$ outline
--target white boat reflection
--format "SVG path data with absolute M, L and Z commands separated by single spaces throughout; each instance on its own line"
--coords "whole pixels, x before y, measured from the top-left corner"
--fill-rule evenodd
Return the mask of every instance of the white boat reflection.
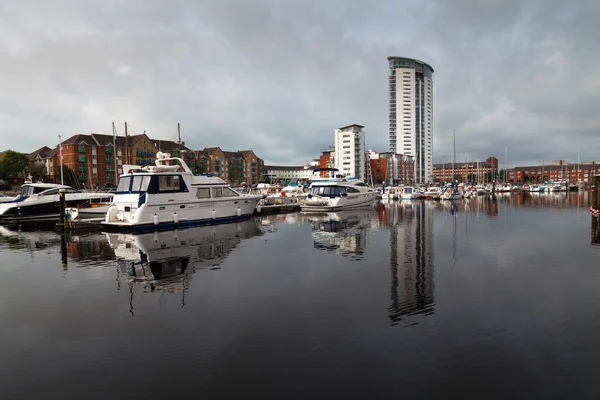
M 338 212 L 332 212 L 320 214 L 306 214 L 301 217 L 306 221 L 310 221 L 312 225 L 312 231 L 311 235 L 314 243 L 314 248 L 334 252 L 339 255 L 344 256 L 348 256 L 355 259 L 361 259 L 368 244 L 369 231 L 373 225 L 373 221 L 377 221 L 378 215 L 376 211 L 372 208 L 346 210 Z
M 196 269 L 217 268 L 222 262 L 242 240 L 256 236 L 261 235 L 262 231 L 254 218 L 235 223 L 196 227 L 181 230 L 163 231 L 141 234 L 105 233 L 119 263 L 121 273 L 126 274 L 130 281 L 137 281 L 144 282 L 151 291 L 161 291 L 174 292 L 187 289 L 185 285 L 180 285 L 189 273 L 193 273 Z

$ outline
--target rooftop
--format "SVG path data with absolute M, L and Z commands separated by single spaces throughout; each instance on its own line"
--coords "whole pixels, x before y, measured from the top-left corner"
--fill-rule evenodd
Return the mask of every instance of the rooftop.
M 353 124 L 351 125 L 350 125 L 338 128 L 339 129 L 341 130 L 353 127 L 357 127 L 361 129 L 365 127 L 364 126 L 357 124 Z
M 428 63 L 417 59 L 405 57 L 395 56 L 388 56 L 387 59 L 388 61 L 396 59 L 409 60 L 413 61 L 417 63 L 422 64 L 428 67 L 432 72 L 433 74 L 434 70 Z

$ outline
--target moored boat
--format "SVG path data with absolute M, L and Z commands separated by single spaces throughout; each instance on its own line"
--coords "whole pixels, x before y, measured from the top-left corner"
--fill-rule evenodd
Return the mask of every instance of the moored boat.
M 372 205 L 378 194 L 376 190 L 369 188 L 363 181 L 338 175 L 333 177 L 324 178 L 313 176 L 307 197 L 301 200 L 301 210 L 307 212 L 326 212 L 361 207 L 367 207 Z M 318 168 L 313 171 L 315 174 L 324 171 L 337 172 L 336 168 Z
M 28 221 L 58 221 L 60 217 L 60 200 L 59 193 L 64 192 L 65 207 L 79 207 L 96 203 L 101 203 L 106 204 L 111 202 L 113 197 L 113 193 L 93 192 L 80 192 L 68 186 L 64 185 L 45 183 L 27 183 L 21 186 L 21 192 L 9 201 L 0 203 L 0 223 Z
M 108 228 L 138 231 L 176 228 L 195 225 L 224 223 L 248 218 L 254 213 L 256 206 L 262 195 L 243 195 L 231 188 L 227 182 L 218 177 L 210 175 L 195 176 L 184 161 L 178 157 L 172 157 L 167 153 L 158 152 L 154 166 L 141 167 L 133 165 L 125 165 L 112 203 L 105 216 L 104 226 Z

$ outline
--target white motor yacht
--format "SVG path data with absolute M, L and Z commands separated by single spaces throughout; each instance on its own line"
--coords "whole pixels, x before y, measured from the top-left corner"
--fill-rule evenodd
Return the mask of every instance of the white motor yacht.
M 0 203 L 0 223 L 7 222 L 36 221 L 58 221 L 60 217 L 60 201 L 59 192 L 64 192 L 66 207 L 79 207 L 92 204 L 101 206 L 105 206 L 111 202 L 113 197 L 113 193 L 91 192 L 80 192 L 68 186 L 56 184 L 44 183 L 27 183 L 21 186 L 21 192 L 17 196 L 6 202 Z
M 154 166 L 145 166 L 125 165 L 111 206 L 106 214 L 103 224 L 106 228 L 111 228 L 135 231 L 176 228 L 194 225 L 223 223 L 247 218 L 253 214 L 262 195 L 243 195 L 232 189 L 227 182 L 218 177 L 206 175 L 195 176 L 184 161 L 178 157 L 172 157 L 167 153 L 158 152 Z
M 337 172 L 336 168 L 318 168 L 313 171 L 314 173 L 307 197 L 301 200 L 301 210 L 320 212 L 341 210 L 351 208 L 371 206 L 378 195 L 377 191 L 368 187 L 364 182 L 353 178 L 348 178 L 338 175 L 328 178 L 319 177 L 318 173 L 324 171 Z

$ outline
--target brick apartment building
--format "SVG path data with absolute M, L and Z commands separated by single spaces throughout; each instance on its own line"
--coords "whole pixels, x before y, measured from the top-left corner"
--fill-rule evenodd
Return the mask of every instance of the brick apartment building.
M 181 157 L 195 174 L 212 173 L 232 184 L 246 183 L 250 185 L 258 183 L 264 171 L 264 161 L 251 150 L 244 150 L 235 152 L 223 151 L 217 147 L 194 151 L 182 144 L 173 141 L 153 139 L 144 134 L 125 137 L 119 136 L 113 139 L 112 135 L 91 133 L 93 134 L 77 134 L 61 142 L 62 147 L 63 165 L 73 171 L 78 181 L 87 187 L 104 186 L 114 186 L 118 181 L 118 177 L 122 172 L 122 165 L 127 164 L 143 166 L 153 164 L 159 151 L 169 153 L 174 157 Z M 60 179 L 60 160 L 58 146 L 54 150 L 44 146 L 28 155 L 31 162 L 45 163 L 49 181 L 57 183 Z

